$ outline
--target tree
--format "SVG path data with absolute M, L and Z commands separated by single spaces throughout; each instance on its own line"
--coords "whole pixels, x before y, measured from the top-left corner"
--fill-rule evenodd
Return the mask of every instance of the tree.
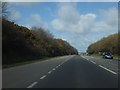
M 8 18 L 10 12 L 8 8 L 8 3 L 6 2 L 1 2 L 0 8 L 2 9 L 2 15 L 1 16 L 6 19 Z
M 110 35 L 106 37 L 105 37 L 98 41 L 90 45 L 89 46 L 87 50 L 88 53 L 91 54 L 102 52 L 109 51 L 113 53 L 114 54 L 119 54 L 119 50 L 118 52 L 119 48 L 119 44 L 118 46 L 119 43 L 118 38 L 118 34 L 113 34 L 111 35 Z
M 18 25 L 12 22 L 5 19 L 3 19 L 2 22 L 2 31 L 3 29 L 2 36 L 2 46 L 3 53 L 2 51 L 3 59 L 3 64 L 10 64 L 18 62 L 26 61 L 29 60 L 33 60 L 33 59 L 46 57 L 57 56 L 66 55 L 77 54 L 77 50 L 68 43 L 68 42 L 61 39 L 55 39 L 51 33 L 46 30 L 42 28 L 39 28 L 35 27 L 31 30 L 25 27 L 21 26 Z

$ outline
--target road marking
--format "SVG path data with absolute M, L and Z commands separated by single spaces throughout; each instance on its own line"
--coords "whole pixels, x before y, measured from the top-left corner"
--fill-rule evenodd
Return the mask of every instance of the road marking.
M 26 87 L 28 88 L 32 88 L 35 84 L 36 86 L 37 82 L 32 83 L 30 86 Z
M 117 73 L 113 71 L 108 69 L 105 67 L 101 65 L 99 65 L 100 67 L 114 74 L 118 74 Z
M 49 71 L 48 74 L 49 74 L 53 71 Z
M 89 62 L 89 59 L 85 59 L 88 60 Z
M 45 75 L 40 78 L 41 79 L 43 79 L 47 76 Z
M 85 59 L 84 55 L 83 57 L 82 55 L 81 57 Z
M 56 66 L 57 69 L 59 66 Z
M 54 70 L 55 70 L 55 68 L 51 69 Z
M 94 64 L 97 64 L 93 61 L 90 61 Z

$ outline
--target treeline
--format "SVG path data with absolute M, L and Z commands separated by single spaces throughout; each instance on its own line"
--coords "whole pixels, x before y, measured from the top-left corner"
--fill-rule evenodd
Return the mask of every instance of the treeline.
M 105 37 L 98 41 L 92 44 L 88 47 L 87 52 L 90 54 L 99 54 L 97 53 L 108 51 L 113 53 L 114 54 L 118 55 L 119 54 L 120 56 L 119 47 L 120 47 L 119 44 L 118 38 L 118 34 L 113 34 L 111 35 L 107 36 L 109 37 Z
M 45 30 L 42 28 L 33 27 L 31 30 L 25 27 L 21 26 L 18 25 L 13 22 L 11 22 L 5 19 L 3 19 L 2 22 L 2 60 L 3 58 L 2 63 L 5 64 L 12 64 L 18 62 L 27 61 L 32 60 L 37 58 L 50 57 L 66 55 L 78 54 L 77 50 L 68 43 L 68 42 L 61 39 L 57 39 L 53 37 L 53 35 L 49 32 Z

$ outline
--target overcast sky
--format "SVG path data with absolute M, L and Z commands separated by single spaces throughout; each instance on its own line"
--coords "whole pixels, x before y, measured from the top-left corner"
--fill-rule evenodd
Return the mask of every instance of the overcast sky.
M 102 2 L 104 3 L 96 2 L 97 3 L 91 2 L 76 2 L 72 3 L 68 2 L 64 3 L 66 2 L 31 2 L 33 3 L 27 2 L 22 2 L 14 3 L 12 2 L 8 5 L 10 5 L 11 12 L 10 19 L 15 21 L 18 24 L 30 28 L 34 26 L 45 28 L 45 29 L 50 31 L 55 37 L 56 38 L 62 38 L 62 39 L 67 41 L 73 46 L 78 49 L 78 51 L 82 52 L 86 51 L 87 47 L 92 43 L 108 35 L 119 32 L 118 31 L 117 21 L 118 19 L 118 3 L 116 2 Z

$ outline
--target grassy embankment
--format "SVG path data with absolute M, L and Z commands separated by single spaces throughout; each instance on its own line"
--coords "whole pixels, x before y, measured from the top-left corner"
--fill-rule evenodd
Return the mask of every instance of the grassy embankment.
M 120 55 L 113 55 L 113 58 L 116 59 L 120 59 Z M 91 56 L 99 57 L 103 55 L 97 54 L 92 54 Z

